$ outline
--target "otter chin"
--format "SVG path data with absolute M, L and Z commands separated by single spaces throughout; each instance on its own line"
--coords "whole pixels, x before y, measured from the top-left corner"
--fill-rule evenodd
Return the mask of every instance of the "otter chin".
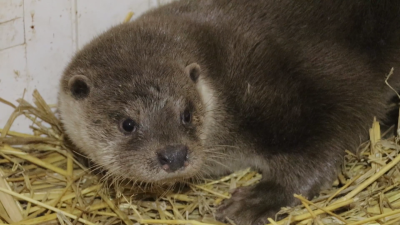
M 375 116 L 380 121 L 391 121 L 387 109 L 395 94 L 384 82 L 391 67 L 396 72 L 400 64 L 400 0 L 370 1 L 318 1 L 308 2 L 285 0 L 280 1 L 266 0 L 220 0 L 194 1 L 184 0 L 171 3 L 145 13 L 135 21 L 115 26 L 92 40 L 75 55 L 65 70 L 60 83 L 59 109 L 66 135 L 88 158 L 104 168 L 115 177 L 150 183 L 171 183 L 191 178 L 214 177 L 250 167 L 262 173 L 262 180 L 254 186 L 241 188 L 219 206 L 215 216 L 223 222 L 228 218 L 238 224 L 264 224 L 284 206 L 293 206 L 300 203 L 292 194 L 300 194 L 309 199 L 318 194 L 322 187 L 333 182 L 346 150 L 355 151 L 361 141 L 368 140 L 368 129 Z M 389 82 L 396 91 L 400 89 L 399 75 L 394 74 Z

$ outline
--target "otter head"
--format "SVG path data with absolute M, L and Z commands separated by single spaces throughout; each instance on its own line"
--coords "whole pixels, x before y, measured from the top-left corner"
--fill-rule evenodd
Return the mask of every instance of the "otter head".
M 123 39 L 117 40 L 105 38 L 90 44 L 77 54 L 65 71 L 61 83 L 59 98 L 59 109 L 66 133 L 75 145 L 92 160 L 103 167 L 117 177 L 139 181 L 157 183 L 169 182 L 196 176 L 204 164 L 206 153 L 203 146 L 204 131 L 207 121 L 205 117 L 207 108 L 206 103 L 211 104 L 209 95 L 204 94 L 207 90 L 204 79 L 204 71 L 199 64 L 192 62 L 185 63 L 181 60 L 171 59 L 150 58 L 147 47 L 142 48 L 125 43 Z

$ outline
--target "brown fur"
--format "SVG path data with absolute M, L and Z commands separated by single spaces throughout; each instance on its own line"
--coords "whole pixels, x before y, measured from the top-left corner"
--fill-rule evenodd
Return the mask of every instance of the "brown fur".
M 240 189 L 218 209 L 218 218 L 230 217 L 238 224 L 254 224 L 265 223 L 268 216 L 273 216 L 281 207 L 297 204 L 292 193 L 298 193 L 310 198 L 317 194 L 321 187 L 333 180 L 345 149 L 354 150 L 359 143 L 367 139 L 368 129 L 375 115 L 380 120 L 385 119 L 385 107 L 393 93 L 383 82 L 391 67 L 398 69 L 400 56 L 399 51 L 400 2 L 396 1 L 288 1 L 262 0 L 250 1 L 204 0 L 176 2 L 149 12 L 134 22 L 118 25 L 96 38 L 76 55 L 66 70 L 61 81 L 60 110 L 67 134 L 82 151 L 116 176 L 140 181 L 162 183 L 193 177 L 216 176 L 250 166 L 263 172 L 263 179 L 256 187 Z M 161 169 L 156 157 L 158 150 L 174 143 L 188 146 L 188 167 L 169 174 Z M 133 133 L 126 135 L 119 131 L 120 121 L 130 117 L 138 125 Z M 180 115 L 188 106 L 193 114 L 191 125 L 181 125 Z M 87 92 L 71 93 L 76 79 L 81 79 Z M 391 82 L 398 89 L 398 79 L 395 75 Z

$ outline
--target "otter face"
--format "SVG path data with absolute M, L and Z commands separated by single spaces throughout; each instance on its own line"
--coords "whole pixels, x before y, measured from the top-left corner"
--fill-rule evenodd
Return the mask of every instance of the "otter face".
M 66 132 L 70 139 L 92 160 L 102 166 L 117 177 L 146 182 L 167 182 L 195 176 L 203 165 L 205 155 L 201 141 L 201 135 L 205 110 L 196 87 L 201 72 L 198 64 L 194 63 L 187 66 L 172 70 L 165 69 L 163 76 L 153 75 L 151 71 L 125 77 L 121 79 L 117 76 L 113 77 L 106 70 L 86 69 L 72 66 L 65 72 L 61 85 L 61 89 L 59 97 L 59 108 Z
M 165 72 L 164 76 L 142 75 L 127 76 L 123 79 L 111 76 L 102 70 L 76 68 L 72 65 L 66 72 L 61 83 L 61 90 L 59 96 L 59 108 L 66 133 L 73 142 L 92 160 L 106 169 L 116 177 L 147 182 L 167 182 L 195 176 L 203 165 L 205 156 L 201 140 L 205 110 L 196 84 L 201 72 L 198 64 L 194 63 L 179 69 Z

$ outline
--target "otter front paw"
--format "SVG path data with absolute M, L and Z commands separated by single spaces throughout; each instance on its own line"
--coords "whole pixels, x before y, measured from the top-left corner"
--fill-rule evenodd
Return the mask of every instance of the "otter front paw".
M 294 200 L 287 192 L 283 191 L 285 189 L 278 185 L 267 182 L 263 182 L 253 187 L 243 187 L 235 190 L 231 198 L 224 201 L 218 208 L 216 214 L 217 219 L 224 222 L 228 219 L 239 225 L 260 225 L 268 223 L 268 218 L 274 218 L 276 213 L 280 210 L 281 207 L 291 204 Z

